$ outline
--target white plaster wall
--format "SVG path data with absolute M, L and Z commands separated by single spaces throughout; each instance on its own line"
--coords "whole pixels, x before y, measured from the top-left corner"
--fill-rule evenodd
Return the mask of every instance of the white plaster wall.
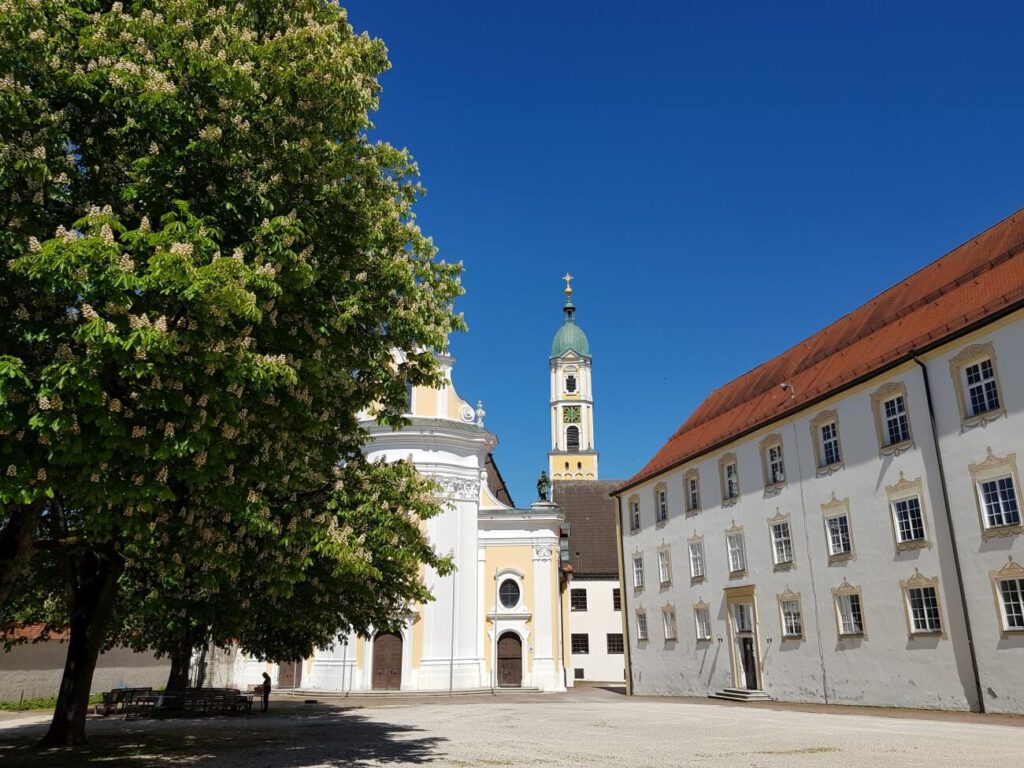
M 680 467 L 623 493 L 624 499 L 638 493 L 641 507 L 641 531 L 630 533 L 627 504 L 623 504 L 623 542 L 635 693 L 701 695 L 733 684 L 724 588 L 754 584 L 764 690 L 782 700 L 957 709 L 969 708 L 976 698 L 965 625 L 921 370 L 912 362 L 877 377 L 868 384 L 805 410 L 794 420 L 777 423 L 692 464 Z M 1002 637 L 989 574 L 1006 563 L 1009 554 L 1021 555 L 1020 536 L 982 542 L 968 464 L 981 462 L 989 445 L 999 457 L 1016 450 L 1024 458 L 1020 409 L 1024 383 L 1024 334 L 1018 321 L 926 355 L 944 463 L 988 710 L 1024 712 L 1024 637 Z M 962 433 L 948 360 L 964 345 L 989 340 L 994 342 L 1007 415 L 997 422 Z M 904 382 L 915 445 L 904 454 L 880 457 L 870 403 L 870 393 L 887 381 Z M 897 483 L 901 471 L 907 480 L 921 479 L 930 547 L 918 550 L 896 551 L 886 486 Z M 909 637 L 900 582 L 913 576 L 916 567 L 925 577 L 938 577 L 946 637 Z M 829 476 L 816 477 L 809 420 L 828 407 L 838 411 L 844 466 Z M 833 496 L 849 499 L 856 559 L 829 565 L 821 508 Z M 862 589 L 866 634 L 863 638 L 838 638 L 831 590 L 844 581 Z M 758 442 L 772 432 L 782 435 L 788 483 L 777 496 L 765 496 Z M 792 570 L 774 570 L 767 519 L 779 513 L 789 515 L 796 561 Z M 788 589 L 801 595 L 805 639 L 782 642 L 776 595 Z M 730 580 L 724 531 L 735 523 L 744 528 L 748 566 L 746 578 Z M 728 450 L 737 454 L 741 491 L 739 503 L 722 506 L 717 461 Z M 700 470 L 702 511 L 689 517 L 684 513 L 682 473 L 694 465 Z M 695 534 L 704 536 L 707 579 L 694 584 L 689 578 L 687 540 Z M 713 641 L 695 641 L 693 604 L 700 599 L 711 605 Z M 663 545 L 672 551 L 674 578 L 670 588 L 659 591 L 656 552 Z M 658 481 L 667 481 L 670 511 L 668 522 L 656 527 L 653 488 Z M 661 608 L 674 604 L 680 625 L 678 642 L 662 639 Z M 646 589 L 632 591 L 631 558 L 636 551 L 644 553 Z M 636 643 L 635 608 L 647 608 L 650 640 Z
M 58 641 L 15 646 L 8 652 L 0 652 L 0 701 L 17 701 L 21 698 L 44 698 L 56 696 L 63 672 L 67 649 L 66 643 Z M 135 653 L 125 648 L 115 648 L 99 656 L 90 691 L 95 694 L 120 687 L 160 687 L 165 685 L 170 671 L 170 661 L 145 653 Z
M 568 615 L 570 633 L 589 635 L 589 654 L 571 654 L 570 676 L 575 668 L 584 668 L 584 681 L 621 683 L 624 679 L 624 654 L 607 654 L 607 634 L 622 634 L 621 611 L 613 610 L 613 590 L 619 586 L 617 579 L 601 580 L 572 580 L 568 589 L 584 589 L 587 594 L 587 611 L 570 611 Z
M 1020 535 L 983 540 L 974 485 L 968 466 L 984 461 L 988 447 L 1000 458 L 1016 452 L 1018 473 L 1024 466 L 1024 330 L 1024 313 L 1018 312 L 1008 322 L 967 337 L 928 360 L 929 377 L 937 415 L 937 426 L 964 580 L 964 584 L 986 711 L 1024 713 L 1024 635 L 1001 636 L 1001 622 L 989 574 L 1005 566 L 1009 558 L 1024 564 L 1024 541 Z M 962 429 L 949 362 L 964 346 L 993 343 L 1005 415 L 983 426 Z M 1024 508 L 1024 489 L 1017 486 L 1018 503 Z

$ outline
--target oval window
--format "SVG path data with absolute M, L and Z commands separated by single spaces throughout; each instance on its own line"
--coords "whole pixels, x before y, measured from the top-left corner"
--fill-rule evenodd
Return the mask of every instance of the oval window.
M 507 579 L 500 584 L 499 593 L 500 604 L 507 609 L 513 608 L 519 603 L 520 595 L 520 589 L 518 584 L 513 579 Z

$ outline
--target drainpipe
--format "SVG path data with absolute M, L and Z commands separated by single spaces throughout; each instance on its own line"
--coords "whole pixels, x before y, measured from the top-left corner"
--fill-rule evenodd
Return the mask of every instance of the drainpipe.
M 633 689 L 629 635 L 629 624 L 626 603 L 626 593 L 624 577 L 625 572 L 624 563 L 624 551 L 622 539 L 622 500 L 620 496 L 616 496 L 617 507 L 616 522 L 616 541 L 619 570 L 620 612 L 622 623 L 624 647 L 624 660 L 626 684 L 626 695 L 633 696 Z
M 958 590 L 965 621 L 965 629 L 978 703 L 978 711 L 982 713 L 986 711 L 967 601 L 966 596 L 956 534 L 949 499 L 942 457 L 927 368 L 915 353 L 911 359 L 921 368 L 934 448 L 936 454 L 943 505 L 951 539 L 951 545 Z

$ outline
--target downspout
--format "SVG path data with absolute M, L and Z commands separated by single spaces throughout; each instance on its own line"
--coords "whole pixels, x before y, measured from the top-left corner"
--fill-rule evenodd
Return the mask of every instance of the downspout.
M 629 624 L 626 603 L 626 592 L 624 578 L 625 571 L 624 566 L 624 551 L 622 539 L 622 528 L 621 524 L 622 516 L 621 496 L 616 496 L 617 507 L 616 520 L 616 542 L 619 570 L 620 612 L 622 624 L 624 644 L 624 658 L 626 685 L 626 695 L 633 696 L 633 688 L 629 634 Z
M 915 353 L 912 359 L 921 369 L 925 391 L 934 449 L 936 454 L 943 505 L 951 539 L 951 545 L 958 590 L 965 622 L 965 629 L 978 703 L 978 711 L 982 713 L 986 712 L 976 653 L 958 548 L 958 539 L 955 533 L 954 523 L 949 501 L 943 461 L 940 446 L 927 368 Z

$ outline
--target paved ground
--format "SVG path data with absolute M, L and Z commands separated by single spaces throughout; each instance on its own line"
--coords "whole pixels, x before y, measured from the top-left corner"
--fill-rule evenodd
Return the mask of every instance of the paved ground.
M 689 766 L 797 767 L 802 766 L 961 766 L 1004 768 L 1024 763 L 1024 719 L 911 713 L 885 717 L 861 712 L 809 711 L 799 707 L 723 704 L 681 699 L 630 699 L 598 688 L 554 696 L 480 696 L 416 700 L 340 700 L 312 705 L 275 701 L 270 716 L 153 721 L 93 720 L 89 722 L 90 748 L 83 753 L 36 752 L 32 746 L 45 729 L 45 715 L 0 719 L 0 765 L 57 767 L 84 765 L 149 766 L 185 765 L 203 768 L 242 768 L 411 766 L 510 767 L 531 766 L 617 768 Z

